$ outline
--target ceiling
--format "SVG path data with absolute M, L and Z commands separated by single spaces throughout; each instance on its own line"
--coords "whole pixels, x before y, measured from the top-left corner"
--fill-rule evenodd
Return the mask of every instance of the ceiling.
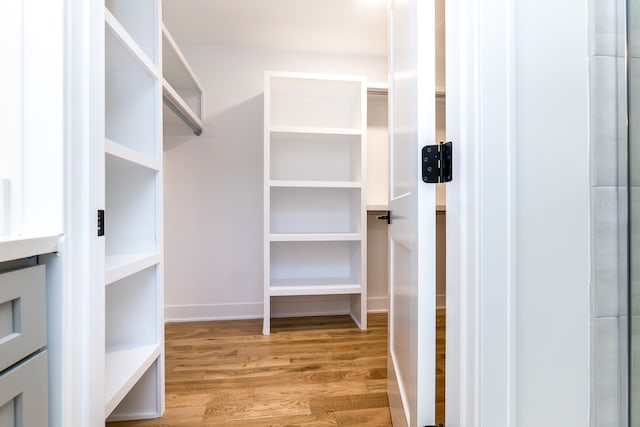
M 253 47 L 312 52 L 364 55 L 387 55 L 387 0 L 163 0 L 163 21 L 173 36 L 179 44 L 203 44 L 234 47 Z

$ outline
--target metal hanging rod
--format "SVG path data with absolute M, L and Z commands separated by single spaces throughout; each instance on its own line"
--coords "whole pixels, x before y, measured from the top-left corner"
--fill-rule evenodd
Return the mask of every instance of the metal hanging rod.
M 195 123 L 186 115 L 172 101 L 172 99 L 165 94 L 163 94 L 163 98 L 164 104 L 182 120 L 186 124 L 191 128 L 196 136 L 200 136 L 203 130 L 202 127 Z

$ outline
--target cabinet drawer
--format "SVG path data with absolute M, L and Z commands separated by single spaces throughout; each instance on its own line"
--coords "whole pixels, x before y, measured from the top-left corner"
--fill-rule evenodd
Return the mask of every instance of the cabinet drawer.
M 45 293 L 45 265 L 40 265 L 0 274 L 0 372 L 32 353 L 46 345 L 46 316 Z
M 47 351 L 42 351 L 10 369 L 0 374 L 0 426 L 7 427 L 30 426 L 46 427 L 48 423 L 48 397 L 47 366 Z

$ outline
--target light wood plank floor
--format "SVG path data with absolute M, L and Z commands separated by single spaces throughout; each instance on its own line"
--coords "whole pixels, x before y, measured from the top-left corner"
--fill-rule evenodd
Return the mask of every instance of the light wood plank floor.
M 245 320 L 184 323 L 166 324 L 166 412 L 161 419 L 113 423 L 107 424 L 114 427 L 214 426 L 218 427 L 263 426 L 391 426 L 386 390 L 387 318 L 385 314 L 369 314 L 369 329 L 360 331 L 348 316 L 314 317 L 290 319 L 272 319 L 271 336 L 261 336 L 261 320 Z M 444 413 L 444 338 L 443 313 L 438 312 L 438 334 L 437 383 L 441 396 L 437 397 L 437 411 L 442 413 L 441 423 Z

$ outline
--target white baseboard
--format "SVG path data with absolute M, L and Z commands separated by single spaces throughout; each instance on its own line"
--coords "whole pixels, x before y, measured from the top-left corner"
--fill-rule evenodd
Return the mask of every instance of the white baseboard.
M 379 313 L 388 312 L 389 306 L 389 297 L 370 297 L 367 301 L 367 309 L 368 313 Z
M 204 304 L 182 305 L 171 305 L 165 306 L 165 322 L 181 322 L 215 320 L 254 319 L 263 318 L 263 306 L 262 302 L 248 303 Z M 350 314 L 350 309 L 348 295 L 327 296 L 279 297 L 273 298 L 271 308 L 272 317 L 294 317 Z M 388 312 L 388 297 L 368 298 L 368 312 Z
M 259 303 L 237 303 L 215 304 L 179 305 L 165 306 L 165 322 L 182 322 L 212 320 L 223 320 L 246 319 L 261 318 L 263 315 L 263 305 L 260 301 Z

